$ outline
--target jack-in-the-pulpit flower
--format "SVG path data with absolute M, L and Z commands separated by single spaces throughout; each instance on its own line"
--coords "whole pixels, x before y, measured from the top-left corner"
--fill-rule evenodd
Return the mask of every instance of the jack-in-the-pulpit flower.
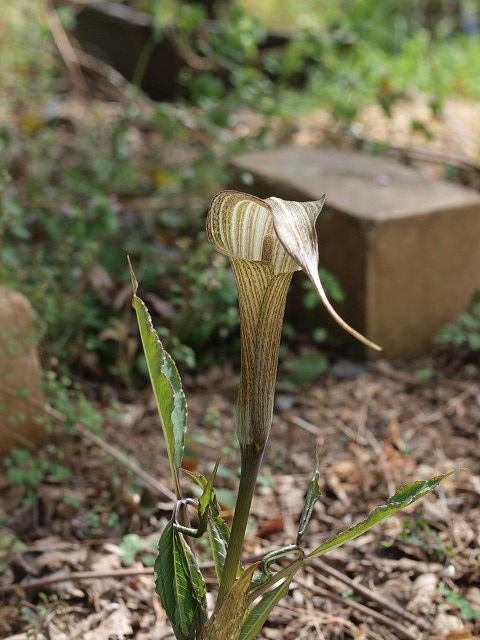
M 200 474 L 190 474 L 203 489 L 198 501 L 183 497 L 180 476 L 187 419 L 186 403 L 179 374 L 172 359 L 161 344 L 146 306 L 137 294 L 138 283 L 131 268 L 134 307 L 150 378 L 156 401 L 176 493 L 176 499 L 171 519 L 164 528 L 158 543 L 159 553 L 155 562 L 156 589 L 177 640 L 255 640 L 271 611 L 288 591 L 295 574 L 306 564 L 367 531 L 376 524 L 433 490 L 448 473 L 401 487 L 393 496 L 359 522 L 325 540 L 313 550 L 303 548 L 302 541 L 320 494 L 318 455 L 306 494 L 295 542 L 266 553 L 259 562 L 242 568 L 242 554 L 252 501 L 271 425 L 278 354 L 286 298 L 293 271 L 304 269 L 331 315 L 344 328 L 367 345 L 378 348 L 346 324 L 334 311 L 327 299 L 318 275 L 318 248 L 315 223 L 325 201 L 300 203 L 271 198 L 264 200 L 234 191 L 223 191 L 214 198 L 208 214 L 207 229 L 209 238 L 216 248 L 230 258 L 238 288 L 240 311 L 242 365 L 237 411 L 241 469 L 231 529 L 221 515 L 214 488 L 218 461 L 208 479 Z M 208 611 L 206 582 L 198 566 L 194 550 L 185 538 L 207 536 L 219 584 L 215 607 L 210 616 Z M 189 510 L 196 507 L 196 526 L 191 526 Z M 274 571 L 281 558 L 282 568 Z
M 266 442 L 271 425 L 280 339 L 287 293 L 293 272 L 304 269 L 329 313 L 337 323 L 363 343 L 375 349 L 380 349 L 348 325 L 334 310 L 326 295 L 318 274 L 319 253 L 315 224 L 325 200 L 300 203 L 272 197 L 264 200 L 244 193 L 230 190 L 218 193 L 213 200 L 207 217 L 207 233 L 210 241 L 218 251 L 229 257 L 236 280 L 239 298 L 241 343 L 241 380 L 239 390 L 237 424 L 240 445 L 256 445 L 260 450 Z
M 203 489 L 198 501 L 182 497 L 180 478 L 187 413 L 180 377 L 173 361 L 159 340 L 146 306 L 137 294 L 138 285 L 132 268 L 133 302 L 145 356 L 158 410 L 177 498 L 170 521 L 165 526 L 158 543 L 159 553 L 155 563 L 156 590 L 178 640 L 255 640 L 271 611 L 288 591 L 295 574 L 306 564 L 367 531 L 376 524 L 432 491 L 448 473 L 401 487 L 393 496 L 359 522 L 331 536 L 310 552 L 302 547 L 302 540 L 320 494 L 318 455 L 306 494 L 295 542 L 266 553 L 259 562 L 243 568 L 241 560 L 252 501 L 271 425 L 279 345 L 287 292 L 293 271 L 304 269 L 331 315 L 344 328 L 368 346 L 378 348 L 346 324 L 335 312 L 327 299 L 318 275 L 318 248 L 315 223 L 325 201 L 300 203 L 271 198 L 264 200 L 234 191 L 223 191 L 214 198 L 208 214 L 207 229 L 209 238 L 216 248 L 230 258 L 238 288 L 240 311 L 242 365 L 237 411 L 241 469 L 231 529 L 221 516 L 214 488 L 218 461 L 209 479 L 200 474 L 190 474 Z M 208 616 L 206 582 L 198 566 L 194 550 L 187 542 L 186 537 L 197 539 L 206 534 L 219 583 L 214 611 Z M 197 507 L 196 526 L 191 526 L 188 510 Z M 281 570 L 275 571 L 274 566 L 283 558 Z

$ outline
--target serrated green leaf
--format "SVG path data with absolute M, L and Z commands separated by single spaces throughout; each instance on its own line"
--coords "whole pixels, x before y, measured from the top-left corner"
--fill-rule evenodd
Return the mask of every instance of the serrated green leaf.
M 180 487 L 178 477 L 178 469 L 180 468 L 183 455 L 187 415 L 186 399 L 183 391 L 179 374 L 173 359 L 165 350 L 153 326 L 151 317 L 145 304 L 136 294 L 138 286 L 133 270 L 130 266 L 133 290 L 133 296 L 132 305 L 136 312 L 140 334 L 148 370 L 167 447 L 167 452 L 173 480 L 178 495 L 180 495 Z
M 367 518 L 347 530 L 342 532 L 331 538 L 318 547 L 306 556 L 305 561 L 318 557 L 339 546 L 359 536 L 386 518 L 390 516 L 399 510 L 408 506 L 424 496 L 438 486 L 443 479 L 452 473 L 446 473 L 435 477 L 427 481 L 417 481 L 403 486 L 383 505 L 377 508 L 369 514 Z
M 174 578 L 173 587 L 175 594 L 175 616 L 172 625 L 177 635 L 185 638 L 190 639 L 197 605 L 193 590 L 191 586 L 183 551 L 183 546 L 180 540 L 181 535 L 174 531 L 173 547 L 174 563 Z
M 228 526 L 221 516 L 218 516 L 208 518 L 208 537 L 213 560 L 214 562 L 216 574 L 219 582 L 222 574 L 225 561 L 230 533 Z
M 166 525 L 159 542 L 159 554 L 155 562 L 156 589 L 166 613 L 171 623 L 176 637 L 180 640 L 189 640 L 197 634 L 206 620 L 206 587 L 193 554 L 181 534 L 174 529 L 173 520 Z
M 165 527 L 160 538 L 158 545 L 158 549 L 159 553 L 155 561 L 154 570 L 156 579 L 155 584 L 155 589 L 157 594 L 160 598 L 162 605 L 168 618 L 173 624 L 175 620 L 176 604 L 176 593 L 173 587 L 175 578 L 174 565 L 174 528 L 172 519 Z
M 315 465 L 305 498 L 304 507 L 299 522 L 298 533 L 296 543 L 299 545 L 310 521 L 314 507 L 321 494 L 319 483 L 319 460 L 318 449 L 315 454 Z
M 264 595 L 261 599 L 252 609 L 249 613 L 241 629 L 239 640 L 254 640 L 260 632 L 268 617 L 273 609 L 283 597 L 287 595 L 293 576 L 284 580 L 284 582 Z
M 200 640 L 238 640 L 243 620 L 247 609 L 246 602 L 248 592 L 253 574 L 257 567 L 258 563 L 247 568 L 241 576 L 235 582 L 218 609 L 213 614 L 202 629 Z
M 189 638 L 196 637 L 205 623 L 207 618 L 206 586 L 195 557 L 192 551 L 186 542 L 182 534 L 175 532 L 175 541 L 177 546 L 178 556 L 182 564 L 184 572 L 189 581 L 188 589 L 192 596 L 193 606 L 193 613 L 189 628 Z M 194 630 L 196 635 L 191 635 Z

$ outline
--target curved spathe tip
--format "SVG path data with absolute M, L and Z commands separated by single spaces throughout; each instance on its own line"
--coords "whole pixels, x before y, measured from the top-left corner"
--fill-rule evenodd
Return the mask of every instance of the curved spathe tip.
M 339 325 L 347 332 L 368 347 L 380 352 L 383 348 L 371 341 L 349 325 L 335 310 L 329 300 L 326 294 L 317 271 L 312 273 L 306 272 L 320 297 L 324 306 L 329 314 L 335 321 Z

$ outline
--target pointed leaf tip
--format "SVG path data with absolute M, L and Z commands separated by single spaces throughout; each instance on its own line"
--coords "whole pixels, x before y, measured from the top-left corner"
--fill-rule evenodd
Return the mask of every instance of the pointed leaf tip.
M 299 522 L 296 544 L 300 545 L 304 534 L 311 519 L 315 505 L 317 502 L 321 494 L 319 483 L 319 476 L 320 458 L 318 442 L 315 448 L 315 464 L 305 498 L 303 510 Z
M 400 487 L 394 495 L 388 498 L 386 502 L 372 511 L 365 519 L 359 522 L 348 529 L 341 532 L 329 539 L 312 551 L 306 557 L 306 562 L 312 559 L 323 555 L 332 549 L 356 538 L 370 529 L 375 525 L 400 510 L 410 505 L 426 495 L 438 486 L 442 480 L 450 476 L 454 472 L 450 472 L 433 477 L 429 480 L 423 481 L 415 481 Z
M 135 275 L 129 255 L 127 255 L 127 258 L 128 264 L 131 280 L 132 285 L 133 295 L 136 295 L 138 288 L 138 282 Z

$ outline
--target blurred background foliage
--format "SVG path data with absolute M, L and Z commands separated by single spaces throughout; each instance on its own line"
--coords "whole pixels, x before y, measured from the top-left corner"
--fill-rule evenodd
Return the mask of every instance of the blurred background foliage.
M 108 375 L 125 382 L 142 368 L 132 317 L 125 255 L 130 253 L 147 300 L 168 349 L 184 366 L 206 365 L 238 351 L 236 294 L 224 257 L 215 255 L 204 239 L 204 215 L 212 194 L 229 183 L 228 159 L 235 153 L 282 143 L 301 112 L 322 107 L 331 115 L 332 128 L 339 136 L 352 137 L 354 119 L 365 105 L 378 104 L 388 117 L 396 102 L 416 94 L 426 95 L 433 114 L 441 113 L 443 101 L 451 95 L 480 99 L 478 3 L 437 0 L 344 0 L 340 2 L 265 0 L 261 3 L 250 0 L 187 3 L 174 0 L 134 0 L 122 4 L 149 14 L 156 42 L 171 28 L 191 57 L 202 60 L 202 70 L 185 62 L 179 78 L 183 94 L 173 102 L 155 102 L 107 70 L 108 90 L 82 70 L 81 87 L 72 92 L 72 78 L 56 48 L 54 18 L 68 35 L 84 2 L 51 3 L 20 0 L 3 5 L 0 21 L 0 281 L 27 294 L 38 313 L 46 366 L 72 367 L 88 376 Z M 331 294 L 339 300 L 338 284 L 333 277 L 325 281 Z M 294 344 L 296 335 L 289 327 L 289 340 Z M 317 340 L 325 340 L 325 332 L 318 330 Z M 135 80 L 141 85 L 141 63 Z M 309 290 L 304 301 L 311 305 Z

